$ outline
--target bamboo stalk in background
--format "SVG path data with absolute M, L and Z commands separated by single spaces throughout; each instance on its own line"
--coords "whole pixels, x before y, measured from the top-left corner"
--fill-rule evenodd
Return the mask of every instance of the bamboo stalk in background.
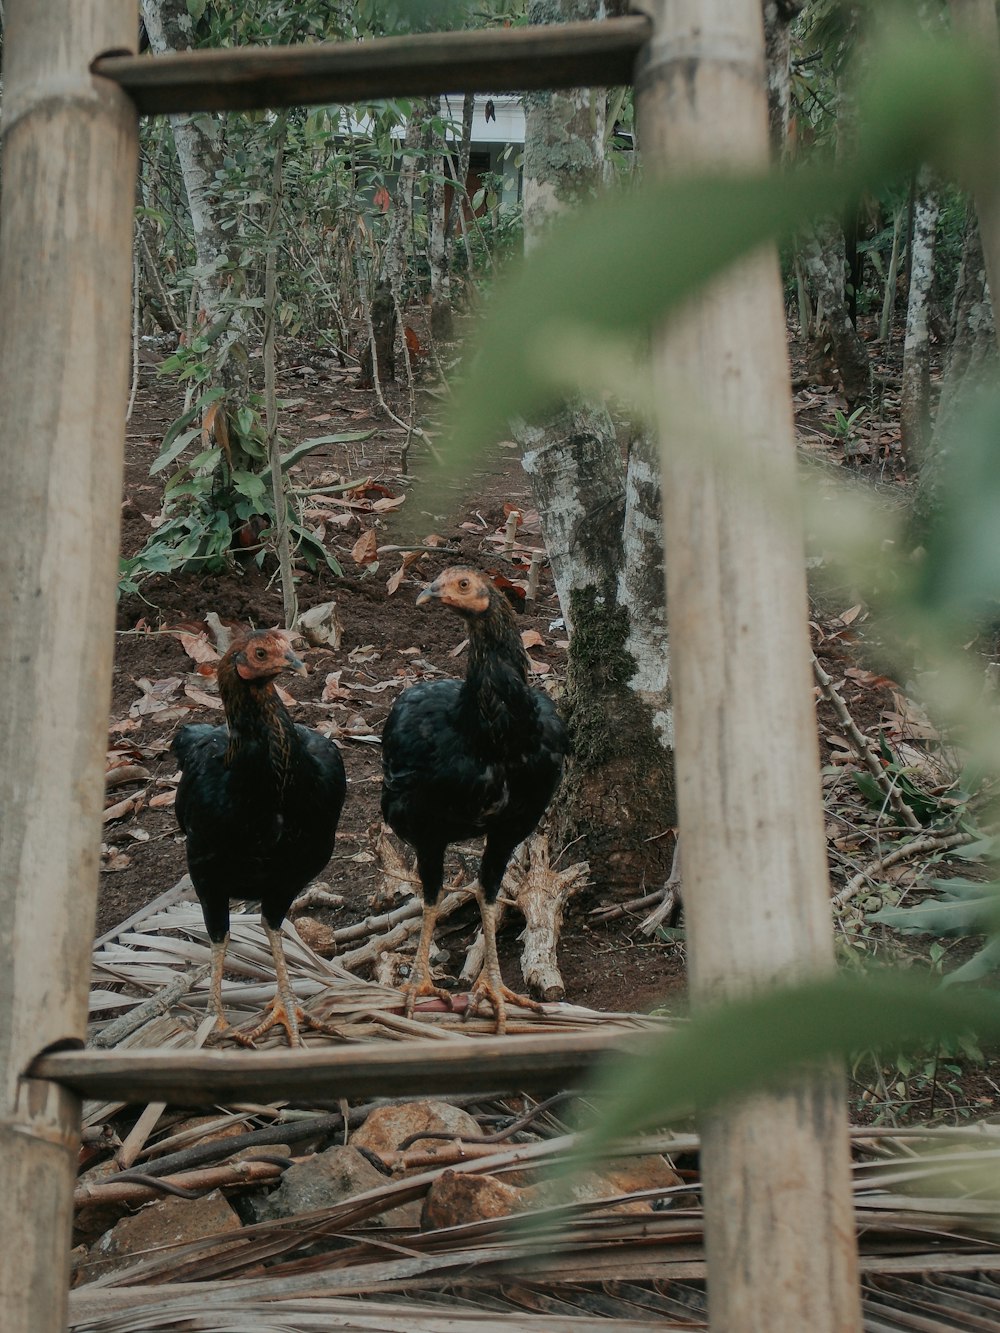
M 76 1097 L 56 1085 L 21 1077 L 35 1053 L 47 1047 L 83 1039 L 98 875 L 107 712 L 110 696 L 123 446 L 128 385 L 132 226 L 137 150 L 135 108 L 114 84 L 90 75 L 89 62 L 102 51 L 134 48 L 138 28 L 135 0 L 9 0 L 4 9 L 3 188 L 0 210 L 0 451 L 4 466 L 0 493 L 0 580 L 6 609 L 0 646 L 0 876 L 0 1229 L 0 1306 L 5 1333 L 54 1333 L 65 1328 L 72 1194 L 78 1144 L 79 1106 Z
M 660 395 L 666 568 L 676 707 L 676 764 L 693 1005 L 704 1006 L 782 981 L 832 969 L 833 948 L 810 671 L 803 550 L 791 513 L 795 463 L 784 316 L 776 254 L 759 255 L 723 275 L 660 335 L 654 356 Z M 861 1328 L 843 1079 L 819 1070 L 780 1093 L 761 1094 L 701 1117 L 711 1327 L 748 1333 L 844 1333 Z M 769 145 L 760 0 L 650 0 L 655 35 L 638 63 L 636 78 L 642 149 L 648 170 L 766 169 Z M 692 407 L 679 428 L 675 409 Z M 774 523 L 776 504 L 789 522 Z

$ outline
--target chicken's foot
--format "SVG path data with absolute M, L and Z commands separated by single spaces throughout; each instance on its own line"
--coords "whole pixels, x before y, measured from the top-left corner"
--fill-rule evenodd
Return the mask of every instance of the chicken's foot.
M 484 932 L 485 956 L 483 968 L 471 991 L 467 1015 L 478 1013 L 484 1000 L 488 1000 L 494 1012 L 497 1036 L 506 1032 L 506 1002 L 541 1013 L 545 1012 L 543 1005 L 508 988 L 502 980 L 496 944 L 497 901 L 487 902 L 480 892 L 479 900 Z
M 416 999 L 425 996 L 438 998 L 444 1001 L 451 1007 L 452 998 L 449 992 L 435 985 L 430 972 L 430 950 L 439 909 L 437 904 L 432 905 L 425 903 L 423 909 L 421 933 L 410 981 L 401 990 L 404 1000 L 404 1013 L 406 1018 L 412 1018 Z
M 211 1036 L 216 1039 L 224 1034 L 228 1035 L 231 1030 L 231 1025 L 225 1015 L 222 1004 L 221 991 L 225 956 L 230 937 L 228 931 L 221 941 L 211 940 L 211 973 L 209 1007 L 209 1012 L 216 1016 L 216 1025 Z
M 274 929 L 265 921 L 261 921 L 270 944 L 277 980 L 276 994 L 265 1011 L 263 1019 L 249 1032 L 231 1029 L 228 1035 L 243 1045 L 254 1046 L 257 1039 L 277 1025 L 284 1027 L 290 1047 L 300 1047 L 304 1045 L 300 1033 L 300 1026 L 337 1036 L 342 1035 L 336 1027 L 323 1023 L 306 1013 L 296 1001 L 292 990 L 284 952 L 280 929 Z

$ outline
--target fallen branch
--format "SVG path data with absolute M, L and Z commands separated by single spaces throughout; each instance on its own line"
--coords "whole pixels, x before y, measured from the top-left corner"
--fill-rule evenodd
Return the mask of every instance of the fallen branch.
M 926 835 L 899 846 L 894 850 L 854 876 L 843 889 L 833 896 L 831 902 L 835 913 L 840 914 L 868 880 L 903 861 L 927 852 L 943 851 L 975 841 L 977 835 L 962 832 L 948 834 Z
M 923 827 L 889 775 L 867 739 L 856 725 L 832 679 L 820 665 L 814 653 L 812 660 L 814 676 L 823 697 L 830 703 L 856 754 L 883 793 L 890 808 L 911 830 L 920 831 Z
M 670 872 L 661 892 L 661 901 L 655 909 L 641 924 L 640 929 L 647 936 L 652 935 L 665 920 L 672 918 L 680 903 L 681 897 L 681 876 L 680 837 L 675 842 Z
M 346 953 L 338 955 L 338 964 L 349 970 L 374 962 L 380 953 L 393 950 L 420 930 L 422 917 L 422 907 L 419 901 L 404 906 L 413 910 L 387 933 L 374 935 L 363 945 Z M 459 889 L 446 895 L 439 905 L 438 920 L 443 919 L 467 903 L 473 895 L 471 889 Z M 397 917 L 404 909 L 386 915 Z
M 313 884 L 306 889 L 294 900 L 289 909 L 288 916 L 294 916 L 315 907 L 334 908 L 341 906 L 345 900 L 342 894 L 330 892 L 328 885 L 318 884 Z
M 589 863 L 581 862 L 558 872 L 551 867 L 548 840 L 544 835 L 535 835 L 520 846 L 511 866 L 514 901 L 525 918 L 526 926 L 520 938 L 523 942 L 521 970 L 530 993 L 546 1002 L 561 1001 L 565 995 L 565 988 L 557 962 L 558 943 L 565 904 L 585 883 L 589 874 Z
M 210 964 L 180 975 L 153 995 L 102 1029 L 89 1044 L 96 1049 L 109 1049 L 115 1047 L 133 1032 L 155 1017 L 168 1013 L 181 997 L 186 994 L 207 977 L 210 971 Z
M 139 1204 L 169 1193 L 188 1198 L 196 1198 L 215 1189 L 259 1183 L 277 1178 L 286 1167 L 256 1157 L 225 1165 L 184 1172 L 169 1176 L 155 1177 L 145 1173 L 131 1172 L 131 1178 L 78 1184 L 74 1193 L 74 1206 L 117 1203 Z

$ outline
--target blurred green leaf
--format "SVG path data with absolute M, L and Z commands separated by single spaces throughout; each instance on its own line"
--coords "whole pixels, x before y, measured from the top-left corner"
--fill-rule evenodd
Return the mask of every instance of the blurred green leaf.
M 987 57 L 939 35 L 930 42 L 908 32 L 895 40 L 887 65 L 868 62 L 875 73 L 864 90 L 865 122 L 858 135 L 864 153 L 853 166 L 813 165 L 792 173 L 658 181 L 631 192 L 612 192 L 554 227 L 538 249 L 494 295 L 481 346 L 456 394 L 448 436 L 440 444 L 443 463 L 437 478 L 466 466 L 477 448 L 505 433 L 510 418 L 539 416 L 566 396 L 565 365 L 557 353 L 568 331 L 642 332 L 667 316 L 714 276 L 770 241 L 786 238 L 818 214 L 839 213 L 853 196 L 907 174 L 928 157 L 952 157 L 972 166 L 985 162 L 983 141 L 992 137 L 993 75 Z
M 827 1059 L 843 1060 L 858 1050 L 882 1047 L 893 1051 L 969 1033 L 990 1037 L 1000 1036 L 1000 997 L 991 991 L 957 992 L 907 974 L 875 973 L 808 982 L 698 1012 L 683 1027 L 646 1039 L 639 1054 L 618 1058 L 603 1070 L 594 1093 L 597 1120 L 586 1132 L 585 1155 L 596 1158 L 611 1142 L 649 1127 L 667 1125 L 697 1110 L 703 1112 L 741 1095 L 782 1085 L 805 1068 L 820 1069 Z

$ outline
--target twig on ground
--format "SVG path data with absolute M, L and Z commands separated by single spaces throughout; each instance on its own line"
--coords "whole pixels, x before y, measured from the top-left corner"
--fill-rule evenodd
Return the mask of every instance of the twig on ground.
M 117 1045 L 152 1018 L 168 1013 L 178 1000 L 208 976 L 211 966 L 207 964 L 201 968 L 182 974 L 159 991 L 101 1030 L 90 1043 L 93 1048 L 108 1049 Z
M 332 908 L 341 906 L 345 900 L 342 894 L 331 892 L 328 885 L 317 883 L 308 887 L 294 900 L 289 909 L 288 916 L 294 916 L 315 907 Z
M 830 703 L 856 754 L 884 794 L 891 810 L 913 831 L 921 831 L 922 825 L 886 771 L 868 740 L 856 725 L 832 679 L 823 668 L 814 654 L 812 658 L 813 672 L 818 686 L 824 698 Z
M 896 864 L 924 853 L 944 851 L 976 841 L 976 835 L 960 832 L 947 834 L 930 834 L 902 844 L 854 876 L 830 901 L 836 914 L 842 912 L 866 882 Z

